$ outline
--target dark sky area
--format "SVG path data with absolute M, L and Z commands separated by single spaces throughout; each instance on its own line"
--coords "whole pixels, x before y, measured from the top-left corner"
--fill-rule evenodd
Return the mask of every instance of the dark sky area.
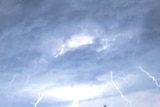
M 160 107 L 160 22 L 160 0 L 0 0 L 0 107 L 103 107 L 104 104 L 108 105 L 107 107 Z

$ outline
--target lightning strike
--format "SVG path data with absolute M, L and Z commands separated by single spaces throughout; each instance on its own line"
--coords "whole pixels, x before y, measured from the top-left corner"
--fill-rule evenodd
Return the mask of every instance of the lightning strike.
M 25 86 L 26 84 L 26 88 L 28 86 L 30 78 L 30 75 L 28 75 L 26 81 Z
M 10 89 L 11 88 L 13 83 L 15 80 L 17 76 L 18 75 L 14 75 L 12 79 L 9 83 L 8 89 L 9 88 Z
M 155 82 L 156 86 L 160 88 L 160 85 L 157 80 L 159 79 L 157 79 L 153 76 L 147 71 L 145 70 L 140 66 L 138 66 L 138 69 L 144 73 L 151 79 Z
M 111 81 L 112 83 L 115 88 L 116 88 L 120 95 L 122 99 L 123 99 L 127 102 L 126 103 L 124 107 L 128 107 L 127 106 L 131 107 L 131 106 L 130 102 L 120 89 L 115 82 L 113 78 L 113 73 L 112 72 L 110 73 Z
M 38 98 L 34 105 L 34 107 L 38 107 L 37 106 L 40 102 L 42 99 L 44 95 L 40 93 L 39 92 Z

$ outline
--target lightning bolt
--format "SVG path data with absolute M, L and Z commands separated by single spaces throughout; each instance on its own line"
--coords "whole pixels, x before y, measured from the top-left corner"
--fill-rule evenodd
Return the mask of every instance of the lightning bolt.
M 12 80 L 10 80 L 8 88 L 7 86 L 6 89 L 10 92 L 12 91 L 10 91 L 12 88 L 12 86 L 17 77 L 17 75 L 14 75 L 12 78 Z M 11 97 L 9 105 L 9 107 L 11 107 L 13 103 L 14 99 L 14 95 L 11 94 L 10 97 Z
M 11 88 L 13 83 L 16 79 L 17 75 L 14 75 L 12 79 L 9 83 L 8 89 L 10 89 Z
M 42 99 L 44 95 L 40 93 L 39 92 L 38 98 L 34 105 L 34 107 L 38 107 L 37 106 L 40 102 Z
M 148 72 L 145 70 L 140 66 L 138 66 L 138 69 L 142 71 L 144 73 L 151 79 L 155 82 L 156 86 L 160 88 L 160 84 L 158 83 L 157 79 Z
M 127 106 L 131 107 L 131 106 L 130 102 L 120 89 L 115 82 L 113 78 L 113 73 L 112 72 L 110 73 L 111 81 L 112 83 L 115 88 L 116 88 L 120 95 L 122 99 L 123 99 L 127 102 L 126 103 L 124 107 L 128 107 Z
M 26 81 L 25 85 L 26 83 L 26 88 L 28 86 L 30 78 L 30 75 L 28 75 Z

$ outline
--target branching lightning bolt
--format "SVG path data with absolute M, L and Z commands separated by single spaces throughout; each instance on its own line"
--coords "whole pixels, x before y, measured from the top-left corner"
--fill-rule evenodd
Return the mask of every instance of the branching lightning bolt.
M 120 89 L 115 82 L 113 78 L 113 73 L 112 72 L 110 73 L 111 81 L 112 83 L 115 88 L 116 88 L 120 95 L 122 99 L 123 99 L 127 102 L 126 103 L 124 107 L 128 107 L 127 106 L 131 107 L 131 106 L 130 102 Z
M 42 99 L 44 95 L 40 93 L 39 93 L 37 101 L 34 103 L 34 107 L 38 107 L 37 106 L 40 102 Z
M 140 66 L 138 66 L 138 69 L 142 71 L 144 73 L 155 82 L 156 86 L 160 88 L 160 84 L 158 83 L 157 79 L 148 72 L 145 70 Z

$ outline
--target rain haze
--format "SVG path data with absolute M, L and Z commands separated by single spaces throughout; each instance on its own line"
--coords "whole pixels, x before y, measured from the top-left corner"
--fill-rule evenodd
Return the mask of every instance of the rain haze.
M 0 107 L 102 107 L 105 105 L 108 107 L 160 107 L 160 0 L 0 0 Z

